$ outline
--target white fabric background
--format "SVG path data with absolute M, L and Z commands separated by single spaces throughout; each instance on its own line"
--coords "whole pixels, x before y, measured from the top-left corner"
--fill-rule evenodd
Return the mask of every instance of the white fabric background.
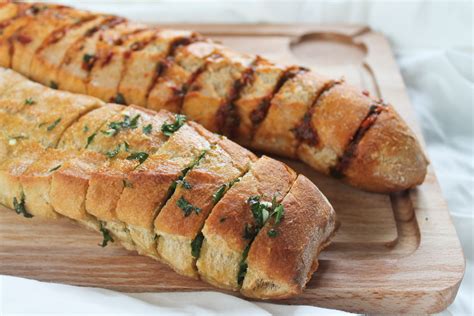
M 81 7 L 123 15 L 136 20 L 168 22 L 224 22 L 228 23 L 263 22 L 286 23 L 328 23 L 341 22 L 366 24 L 388 36 L 396 54 L 411 100 L 415 107 L 427 143 L 429 155 L 439 179 L 465 252 L 467 268 L 465 276 L 456 300 L 444 313 L 456 315 L 474 314 L 473 297 L 474 159 L 473 48 L 473 4 L 469 1 L 300 1 L 178 1 L 174 0 L 152 1 L 91 1 L 59 1 Z M 0 278 L 0 312 L 6 315 L 64 314 L 131 315 L 176 315 L 203 314 L 210 315 L 233 314 L 263 315 L 274 314 L 284 315 L 339 314 L 339 312 L 308 307 L 281 306 L 264 303 L 252 303 L 226 295 L 212 292 L 198 293 L 126 294 L 103 290 L 44 283 L 5 276 Z

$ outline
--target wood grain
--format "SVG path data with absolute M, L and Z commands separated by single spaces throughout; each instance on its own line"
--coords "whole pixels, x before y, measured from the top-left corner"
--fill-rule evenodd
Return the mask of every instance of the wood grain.
M 320 267 L 301 296 L 276 302 L 282 304 L 306 304 L 364 313 L 433 313 L 445 309 L 454 299 L 464 272 L 464 256 L 432 167 L 424 184 L 415 190 L 389 195 L 374 194 L 360 191 L 318 174 L 299 162 L 285 160 L 288 164 L 314 181 L 332 203 L 341 222 L 341 227 L 332 245 L 320 255 Z M 216 290 L 210 285 L 178 275 L 164 265 L 145 257 L 128 252 L 116 244 L 103 249 L 98 246 L 101 237 L 86 230 L 66 219 L 48 221 L 37 218 L 25 219 L 0 206 L 0 273 L 53 282 L 108 288 L 126 292 Z M 174 28 L 184 28 L 198 30 L 238 50 L 260 54 L 284 63 L 298 63 L 328 75 L 338 77 L 344 75 L 346 80 L 392 103 L 421 139 L 421 135 L 401 77 L 387 41 L 383 36 L 362 26 L 339 25 L 327 26 L 295 25 L 169 25 Z

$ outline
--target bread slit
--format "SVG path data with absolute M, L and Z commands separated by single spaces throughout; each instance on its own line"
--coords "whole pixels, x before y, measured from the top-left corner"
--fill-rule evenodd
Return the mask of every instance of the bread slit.
M 208 126 L 209 130 L 218 131 L 218 112 L 220 108 L 229 98 L 234 89 L 234 83 L 241 78 L 247 68 L 248 69 L 254 61 L 255 57 L 236 53 L 227 49 L 219 47 L 215 52 L 206 59 L 206 68 L 201 72 L 190 86 L 184 98 L 182 112 L 194 118 L 194 120 L 199 121 Z M 206 104 L 205 108 L 198 108 L 197 104 Z
M 200 41 L 196 39 L 186 45 L 181 45 L 176 48 L 171 55 L 160 62 L 157 70 L 159 73 L 152 85 L 151 89 L 147 95 L 147 108 L 155 110 L 165 109 L 177 113 L 181 113 L 185 96 L 188 92 L 189 88 L 205 68 L 207 59 L 214 51 L 216 46 L 212 43 Z

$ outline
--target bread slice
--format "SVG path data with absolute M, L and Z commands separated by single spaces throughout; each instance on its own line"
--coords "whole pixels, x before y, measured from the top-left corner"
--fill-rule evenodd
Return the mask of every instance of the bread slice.
M 90 176 L 92 172 L 98 169 L 105 163 L 106 159 L 105 155 L 90 151 L 85 151 L 64 163 L 52 176 L 50 192 L 50 201 L 55 211 L 63 215 L 76 220 L 93 230 L 99 231 L 99 224 L 97 220 L 86 212 L 85 205 L 86 197 Z
M 30 67 L 30 78 L 45 85 L 49 85 L 53 82 L 59 83 L 57 73 L 59 68 L 63 62 L 69 48 L 76 42 L 85 36 L 85 34 L 89 31 L 100 26 L 107 18 L 107 16 L 100 16 L 90 15 L 90 16 L 81 20 L 81 21 L 52 33 L 46 38 L 33 56 Z
M 88 52 L 86 56 L 93 56 L 94 61 L 87 80 L 87 94 L 115 103 L 126 104 L 126 101 L 122 95 L 118 95 L 118 89 L 121 78 L 124 71 L 124 64 L 125 54 L 130 46 L 137 41 L 145 39 L 149 36 L 148 32 L 142 32 L 144 25 L 136 24 L 126 22 L 116 29 L 117 33 L 117 38 L 112 41 L 99 40 L 97 41 L 94 53 Z
M 221 106 L 225 106 L 230 94 L 234 93 L 238 95 L 240 91 L 232 91 L 237 87 L 236 82 L 242 79 L 243 74 L 251 65 L 254 61 L 255 57 L 243 54 L 239 54 L 224 48 L 219 48 L 210 57 L 206 59 L 205 69 L 200 73 L 191 85 L 184 99 L 182 111 L 200 123 L 206 125 L 208 129 L 215 131 L 219 131 L 218 112 Z M 206 103 L 205 107 L 199 106 Z
M 237 183 L 231 188 L 213 209 L 206 221 L 202 231 L 204 239 L 197 265 L 201 278 L 216 286 L 237 291 L 240 285 L 238 281 L 240 264 L 245 250 L 252 240 L 248 233 L 256 229 L 257 223 L 252 213 L 248 200 L 254 196 L 259 196 L 262 202 L 271 202 L 274 197 L 276 202 L 280 202 L 289 190 L 296 177 L 295 173 L 285 165 L 270 158 L 263 156 L 252 165 L 249 172 Z
M 210 149 L 210 143 L 190 126 L 185 123 L 179 130 L 173 133 L 166 142 L 156 153 L 152 154 L 132 172 L 128 174 L 126 181 L 130 184 L 124 188 L 117 205 L 116 213 L 119 220 L 125 222 L 139 253 L 154 257 L 158 256 L 156 248 L 156 239 L 153 224 L 155 218 L 171 193 L 170 188 L 175 181 L 197 162 L 206 150 Z
M 200 245 L 200 232 L 203 225 L 212 208 L 238 178 L 248 171 L 251 162 L 255 159 L 254 155 L 224 138 L 219 139 L 193 169 L 189 171 L 183 181 L 178 184 L 176 190 L 155 219 L 155 232 L 158 236 L 158 251 L 160 258 L 181 274 L 196 278 L 198 277 L 195 261 L 199 257 Z M 238 150 L 225 151 L 225 147 L 238 147 Z
M 311 125 L 317 138 L 317 145 L 308 143 L 303 141 L 297 150 L 298 157 L 305 162 L 317 170 L 326 174 L 329 174 L 331 167 L 335 166 L 338 160 L 343 154 L 345 149 L 362 122 L 369 112 L 370 105 L 375 104 L 376 101 L 365 97 L 353 88 L 342 82 L 342 84 L 336 84 L 322 95 L 314 106 L 313 112 L 311 118 Z
M 78 154 L 76 151 L 66 151 L 49 148 L 20 175 L 20 182 L 22 186 L 25 199 L 25 207 L 31 215 L 54 219 L 59 217 L 58 213 L 55 212 L 51 204 L 49 193 L 51 185 L 52 174 L 61 168 L 64 163 Z
M 150 92 L 147 101 L 147 108 L 155 110 L 165 109 L 180 114 L 184 97 L 189 89 L 189 85 L 194 81 L 196 76 L 204 67 L 206 58 L 214 52 L 217 48 L 216 44 L 208 42 L 197 42 L 186 45 L 182 45 L 176 48 L 172 56 L 169 56 L 160 67 L 163 67 L 162 73 L 157 79 L 156 83 Z
M 317 76 L 305 71 L 300 71 L 291 79 L 284 84 L 273 98 L 267 114 L 263 121 L 259 125 L 256 130 L 251 146 L 257 149 L 292 158 L 296 156 L 296 149 L 300 141 L 292 131 L 300 124 L 305 114 L 312 105 L 319 94 L 324 88 L 329 79 Z
M 153 36 L 149 40 L 134 43 L 126 57 L 125 62 L 125 67 L 119 88 L 119 92 L 124 98 L 128 104 L 133 104 L 146 107 L 148 95 L 158 75 L 157 69 L 160 63 L 164 62 L 170 50 L 172 43 L 182 38 L 190 37 L 192 33 L 188 31 L 174 31 L 151 29 Z
M 23 194 L 23 190 L 19 178 L 32 163 L 42 155 L 45 149 L 38 142 L 23 138 L 12 138 L 5 133 L 2 128 L 0 135 L 0 203 L 10 208 L 14 209 L 14 200 L 16 199 L 17 202 L 24 201 Z
M 281 203 L 284 209 L 284 215 L 279 223 L 275 223 L 275 218 L 271 218 L 258 234 L 251 246 L 246 261 L 248 266 L 241 290 L 241 293 L 248 297 L 264 299 L 280 299 L 300 294 L 318 266 L 317 258 L 321 250 L 326 246 L 336 227 L 335 212 L 328 201 L 312 182 L 300 174 Z
M 267 109 L 280 79 L 284 73 L 284 68 L 281 66 L 273 64 L 263 58 L 257 57 L 256 63 L 251 82 L 244 87 L 240 94 L 239 98 L 235 103 L 235 105 L 240 123 L 237 129 L 236 136 L 237 141 L 244 145 L 250 145 L 254 131 L 255 122 L 259 117 L 263 109 Z

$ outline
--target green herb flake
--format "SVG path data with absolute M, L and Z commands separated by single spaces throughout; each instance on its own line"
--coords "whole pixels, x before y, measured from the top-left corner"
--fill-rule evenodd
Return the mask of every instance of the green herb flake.
M 130 160 L 138 160 L 140 165 L 149 157 L 149 154 L 145 152 L 136 152 L 131 154 L 125 159 Z
M 57 119 L 47 127 L 47 131 L 51 131 L 60 123 L 61 119 L 62 118 L 59 118 Z
M 215 204 L 219 203 L 218 202 L 222 197 L 226 191 L 227 190 L 227 186 L 228 185 L 224 184 L 220 186 L 216 192 L 212 195 L 214 205 Z
M 163 133 L 165 135 L 169 137 L 181 127 L 183 126 L 186 120 L 186 116 L 181 114 L 176 114 L 175 117 L 175 121 L 172 123 L 164 123 L 161 128 L 161 130 Z
M 59 169 L 59 167 L 60 169 L 62 165 L 60 164 L 48 170 L 49 173 L 53 172 Z
M 112 137 L 119 133 L 121 130 L 132 129 L 136 129 L 138 126 L 138 121 L 140 117 L 140 114 L 136 114 L 131 120 L 129 115 L 124 115 L 123 120 L 121 121 L 115 121 L 108 124 L 108 126 L 107 130 L 101 132 L 107 136 Z
M 54 89 L 58 89 L 58 84 L 54 81 L 50 81 L 50 85 L 49 83 L 50 88 Z
M 200 252 L 204 238 L 204 236 L 201 231 L 191 243 L 191 253 L 194 258 L 199 258 L 200 254 Z
M 240 261 L 239 265 L 239 269 L 237 277 L 238 284 L 241 285 L 242 285 L 243 282 L 246 274 L 247 272 L 248 265 L 246 262 L 247 257 L 250 249 L 250 242 L 246 247 L 242 255 L 241 261 Z
M 118 92 L 114 98 L 114 102 L 118 104 L 126 105 L 126 101 L 124 96 L 122 95 L 124 94 L 119 93 Z
M 143 133 L 147 135 L 151 134 L 152 130 L 152 124 L 149 124 L 145 126 L 142 129 Z
M 87 149 L 88 147 L 92 142 L 97 134 L 98 133 L 94 133 L 92 134 L 87 138 L 87 142 L 85 148 Z
M 15 196 L 13 199 L 13 204 L 15 212 L 19 215 L 23 215 L 26 218 L 31 218 L 34 216 L 26 211 L 25 202 L 25 198 L 24 193 L 22 193 L 20 198 L 20 202 Z
M 35 104 L 36 103 L 31 97 L 26 99 L 25 100 L 25 105 L 30 105 L 30 106 Z
M 267 235 L 271 238 L 276 238 L 274 237 L 278 236 L 278 231 L 273 228 L 271 229 L 269 229 L 267 233 Z
M 106 247 L 109 241 L 110 242 L 114 242 L 114 240 L 110 234 L 110 232 L 105 228 L 104 223 L 100 221 L 99 223 L 100 225 L 100 232 L 102 233 L 103 239 L 101 243 L 99 245 L 102 247 Z
M 251 240 L 253 240 L 256 235 L 258 231 L 251 225 L 247 223 L 245 226 L 243 235 L 244 239 Z
M 83 132 L 85 133 L 89 131 L 89 129 L 88 125 L 85 125 L 83 128 Z
M 179 180 L 176 182 L 181 183 L 182 187 L 183 187 L 188 190 L 192 189 L 192 185 L 184 179 L 183 180 Z
M 198 207 L 194 206 L 190 203 L 182 196 L 181 196 L 176 203 L 176 204 L 179 208 L 183 210 L 184 214 L 185 217 L 189 216 L 193 211 L 197 214 L 199 214 L 201 211 L 202 210 Z

